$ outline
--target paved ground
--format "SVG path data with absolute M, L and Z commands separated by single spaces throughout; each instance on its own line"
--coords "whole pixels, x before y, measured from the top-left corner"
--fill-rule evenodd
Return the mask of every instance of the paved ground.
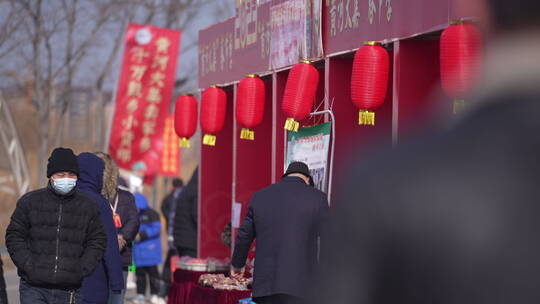
M 7 270 L 3 273 L 6 280 L 6 286 L 8 297 L 8 304 L 20 304 L 19 297 L 18 289 L 19 283 L 19 278 L 15 270 Z M 135 298 L 136 294 L 135 289 L 128 289 L 128 293 L 126 295 L 126 299 L 125 303 L 131 303 L 131 300 Z
M 18 292 L 19 278 L 15 270 L 5 270 L 4 275 L 6 282 L 6 289 L 8 296 L 8 303 L 11 304 L 19 304 L 19 296 Z

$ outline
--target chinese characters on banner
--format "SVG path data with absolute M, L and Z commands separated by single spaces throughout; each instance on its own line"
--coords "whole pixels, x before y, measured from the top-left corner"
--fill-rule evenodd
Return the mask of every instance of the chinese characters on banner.
M 169 115 L 169 109 L 176 72 L 177 59 L 179 51 L 181 32 L 149 26 L 129 24 L 125 40 L 125 48 L 120 78 L 117 91 L 115 110 L 109 145 L 109 151 L 120 167 L 129 170 L 139 171 L 146 175 L 156 174 L 159 170 L 160 164 L 151 155 L 161 155 L 163 130 L 166 117 Z
M 161 174 L 165 176 L 172 176 L 176 177 L 180 175 L 180 156 L 179 139 L 174 130 L 174 117 L 175 116 L 171 115 L 166 118 L 164 130 L 163 135 L 163 148 L 161 160 Z
M 226 75 L 232 71 L 233 65 L 232 54 L 233 56 L 234 34 L 234 24 L 233 19 L 229 19 L 229 20 L 222 22 L 219 27 L 215 27 L 208 33 L 201 31 L 199 34 L 199 79 L 217 74 Z M 206 34 L 212 38 L 208 40 L 205 39 Z M 208 86 L 213 84 L 210 79 Z
M 322 34 L 321 27 L 322 23 L 321 19 L 322 9 L 320 1 L 310 0 L 282 0 L 280 1 L 274 1 L 270 9 L 271 29 L 271 48 L 270 52 L 271 68 L 275 69 L 295 64 L 304 59 L 315 59 L 323 56 Z
M 365 41 L 391 41 L 413 37 L 423 33 L 432 32 L 444 29 L 451 20 L 456 20 L 466 16 L 460 14 L 453 0 L 409 0 L 405 1 L 385 0 L 259 0 L 256 6 L 257 0 L 236 0 L 237 16 L 199 31 L 199 88 L 203 89 L 214 84 L 228 84 L 239 80 L 246 74 L 263 74 L 295 64 L 303 58 L 315 60 L 356 49 Z M 421 15 L 417 12 L 428 12 Z
M 360 0 L 326 0 L 326 4 L 329 14 L 330 20 L 330 36 L 333 37 L 346 30 L 353 30 L 358 29 L 360 25 L 360 17 L 365 16 L 369 24 L 390 23 L 393 11 L 392 4 L 392 0 L 364 0 L 368 3 L 366 6 L 361 6 Z M 365 14 L 360 13 L 362 9 L 364 13 Z M 366 11 L 362 8 L 366 7 Z

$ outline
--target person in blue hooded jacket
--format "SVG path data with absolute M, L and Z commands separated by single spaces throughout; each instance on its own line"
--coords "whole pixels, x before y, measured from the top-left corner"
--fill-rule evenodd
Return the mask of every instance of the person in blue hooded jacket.
M 162 264 L 162 253 L 160 233 L 161 233 L 161 223 L 159 214 L 151 208 L 149 208 L 147 200 L 144 195 L 137 192 L 134 196 L 139 215 L 140 226 L 138 235 L 136 236 L 133 253 L 133 256 L 136 267 L 136 274 L 137 296 L 134 303 L 145 303 L 145 299 L 147 275 L 150 283 L 150 293 L 152 296 L 151 303 L 160 303 L 161 300 L 158 296 L 160 285 L 160 278 L 158 270 L 158 265 Z
M 104 256 L 96 269 L 88 276 L 83 280 L 82 287 L 83 303 L 94 304 L 102 304 L 107 303 L 110 289 L 114 293 L 120 293 L 124 287 L 121 258 L 120 256 L 117 238 L 117 232 L 114 223 L 110 206 L 107 200 L 102 196 L 101 192 L 103 185 L 104 163 L 101 159 L 91 153 L 82 153 L 77 157 L 80 171 L 80 176 L 77 185 L 78 190 L 93 199 L 99 207 L 101 212 L 101 217 L 107 237 L 107 244 Z

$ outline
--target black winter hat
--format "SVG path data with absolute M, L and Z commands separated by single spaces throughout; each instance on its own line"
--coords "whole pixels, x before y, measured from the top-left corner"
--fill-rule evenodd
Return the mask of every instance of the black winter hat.
M 311 177 L 309 169 L 307 165 L 303 162 L 293 162 L 291 163 L 290 163 L 283 177 L 285 177 L 291 174 L 295 173 L 299 173 L 304 175 L 309 178 L 309 182 L 311 186 L 314 186 L 313 178 Z
M 54 149 L 50 156 L 48 160 L 47 171 L 47 177 L 50 178 L 53 174 L 58 172 L 69 171 L 74 173 L 79 177 L 79 168 L 77 158 L 72 150 L 68 148 L 59 147 L 59 148 Z

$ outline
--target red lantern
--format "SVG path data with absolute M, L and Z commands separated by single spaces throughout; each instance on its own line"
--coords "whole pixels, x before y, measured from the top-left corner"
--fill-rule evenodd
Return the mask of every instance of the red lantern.
M 201 126 L 202 130 L 205 134 L 203 138 L 203 144 L 213 146 L 215 146 L 216 140 L 216 134 L 220 132 L 224 125 L 226 110 L 226 93 L 222 89 L 215 86 L 211 86 L 202 93 L 201 102 Z
M 294 66 L 289 73 L 284 93 L 282 105 L 282 111 L 286 114 L 287 118 L 284 129 L 297 132 L 299 127 L 299 122 L 307 117 L 310 113 L 313 106 L 319 79 L 319 75 L 317 69 L 308 62 L 310 61 L 302 61 Z
M 175 107 L 175 111 L 174 126 L 176 134 L 180 137 L 180 147 L 190 147 L 189 138 L 193 136 L 196 131 L 197 121 L 197 114 L 198 108 L 197 101 L 194 96 L 189 94 L 186 94 L 181 96 L 177 99 Z
M 477 27 L 471 24 L 466 24 L 459 22 L 454 22 L 441 34 L 440 45 L 441 77 L 442 87 L 449 96 L 455 99 L 454 104 L 454 112 L 464 105 L 463 99 L 474 87 L 479 79 L 481 67 L 481 57 L 482 39 L 481 34 Z
M 254 140 L 254 133 L 253 129 L 262 122 L 264 112 L 265 96 L 265 83 L 258 77 L 256 75 L 250 74 L 240 81 L 238 87 L 237 96 L 236 117 L 239 124 L 243 127 L 241 133 L 240 138 L 243 139 Z
M 351 98 L 356 107 L 359 109 L 359 125 L 375 125 L 375 110 L 383 104 L 387 94 L 390 60 L 388 52 L 379 44 L 375 42 L 366 42 L 355 54 L 351 79 Z

